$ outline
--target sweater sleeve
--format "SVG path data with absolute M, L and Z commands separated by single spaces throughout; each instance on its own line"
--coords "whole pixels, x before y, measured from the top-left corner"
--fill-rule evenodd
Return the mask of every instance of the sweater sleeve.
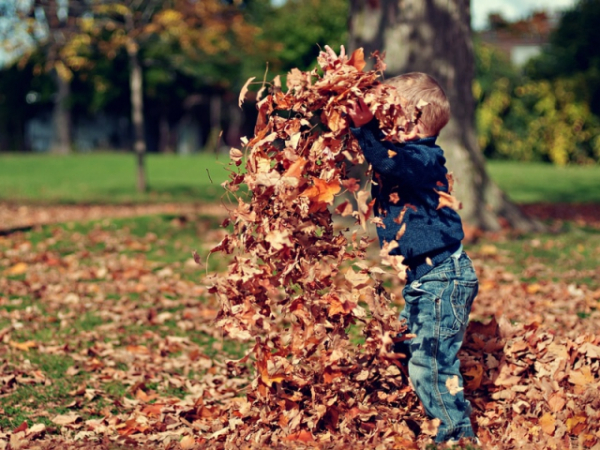
M 357 139 L 365 157 L 376 172 L 385 176 L 398 178 L 401 183 L 416 186 L 429 185 L 437 180 L 446 178 L 444 167 L 445 159 L 431 148 L 423 145 L 414 145 L 410 142 L 400 147 L 395 146 L 392 142 L 378 140 L 379 132 L 370 125 L 359 128 L 351 128 L 352 133 Z M 439 162 L 440 156 L 444 161 Z

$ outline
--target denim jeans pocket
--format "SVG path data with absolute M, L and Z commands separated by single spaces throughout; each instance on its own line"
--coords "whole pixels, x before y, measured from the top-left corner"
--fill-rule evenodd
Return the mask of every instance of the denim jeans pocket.
M 440 332 L 445 335 L 453 335 L 466 328 L 473 300 L 477 292 L 478 284 L 477 280 L 462 280 L 458 279 L 452 281 L 452 288 L 450 298 L 442 299 L 442 302 L 449 303 L 450 308 L 444 308 L 442 305 L 442 314 Z

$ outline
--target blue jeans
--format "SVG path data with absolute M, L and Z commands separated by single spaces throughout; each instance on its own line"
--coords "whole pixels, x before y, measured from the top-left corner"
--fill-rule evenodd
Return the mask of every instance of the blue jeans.
M 469 401 L 465 399 L 457 354 L 462 344 L 472 303 L 478 291 L 478 281 L 471 261 L 464 252 L 457 252 L 419 279 L 406 286 L 403 291 L 406 305 L 399 318 L 407 320 L 408 332 L 416 334 L 414 339 L 407 341 L 410 355 L 408 364 L 409 374 L 416 393 L 430 417 L 440 419 L 441 423 L 436 438 L 436 442 L 475 436 L 469 417 L 471 410 Z

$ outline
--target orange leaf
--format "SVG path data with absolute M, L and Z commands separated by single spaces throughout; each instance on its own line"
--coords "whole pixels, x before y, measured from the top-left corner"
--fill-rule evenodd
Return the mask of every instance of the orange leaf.
M 147 347 L 139 345 L 128 345 L 126 348 L 127 351 L 131 353 L 138 354 L 148 354 L 150 353 Z
M 164 406 L 163 404 L 150 404 L 152 405 L 147 405 L 142 408 L 142 413 L 147 416 L 152 417 L 160 417 L 160 415 Z
M 303 158 L 300 157 L 290 165 L 286 171 L 283 175 L 285 177 L 291 177 L 300 178 L 302 175 L 304 167 L 308 161 Z
M 184 436 L 179 443 L 180 445 L 183 450 L 187 450 L 193 448 L 196 444 L 194 437 L 190 436 Z
M 354 66 L 357 70 L 362 71 L 366 65 L 363 48 L 357 48 L 352 54 L 347 64 L 350 65 Z
M 138 389 L 135 394 L 136 399 L 137 399 L 143 402 L 147 402 L 150 401 L 151 397 L 145 392 L 141 389 Z
M 34 341 L 28 341 L 20 343 L 21 342 L 10 341 L 10 345 L 15 348 L 22 351 L 27 351 L 33 348 L 37 347 L 37 343 Z
M 306 442 L 311 442 L 315 441 L 311 433 L 305 430 L 303 430 L 296 433 L 291 434 L 284 438 L 285 441 L 298 441 L 308 443 Z
M 576 416 L 566 420 L 566 424 L 568 432 L 571 433 L 580 425 L 585 423 L 586 421 L 586 417 L 582 416 Z
M 539 424 L 544 432 L 549 435 L 553 434 L 555 430 L 555 418 L 551 413 L 547 412 L 539 419 Z
M 27 271 L 28 267 L 28 265 L 27 264 L 23 262 L 19 262 L 7 270 L 6 273 L 9 275 L 19 275 L 23 274 Z
M 306 189 L 301 196 L 308 197 L 313 204 L 314 208 L 311 207 L 311 212 L 318 211 L 328 204 L 332 204 L 335 196 L 341 189 L 339 182 L 335 179 L 330 182 L 328 182 L 319 178 L 313 178 L 314 185 Z

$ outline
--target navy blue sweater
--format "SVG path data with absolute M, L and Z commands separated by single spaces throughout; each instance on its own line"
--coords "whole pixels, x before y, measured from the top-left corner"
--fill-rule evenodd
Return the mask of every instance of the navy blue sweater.
M 457 212 L 448 207 L 438 208 L 440 196 L 435 191 L 448 192 L 447 170 L 445 166 L 446 160 L 440 147 L 436 145 L 436 137 L 423 138 L 396 145 L 390 142 L 381 140 L 383 134 L 378 130 L 376 120 L 365 126 L 350 129 L 357 139 L 366 158 L 374 169 L 372 195 L 376 201 L 374 208 L 375 215 L 382 218 L 383 226 L 376 226 L 380 244 L 394 240 L 403 223 L 406 223 L 405 233 L 397 240 L 399 246 L 389 253 L 405 256 L 404 264 L 409 266 L 407 277 L 408 283 L 420 278 L 456 251 L 459 247 L 464 236 L 461 219 Z M 406 206 L 406 212 L 401 223 L 397 219 Z M 427 262 L 428 257 L 434 265 Z

